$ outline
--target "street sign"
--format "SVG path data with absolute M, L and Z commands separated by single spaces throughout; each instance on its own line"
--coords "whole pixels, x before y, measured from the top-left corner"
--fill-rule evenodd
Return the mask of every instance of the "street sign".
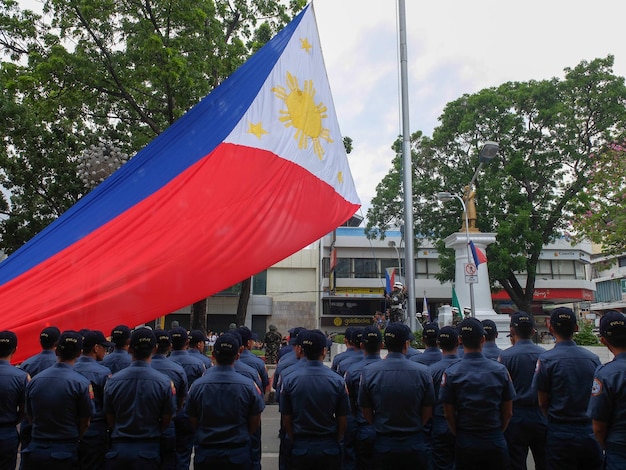
M 470 284 L 478 283 L 477 266 L 473 263 L 465 263 L 464 266 L 465 279 L 465 283 Z

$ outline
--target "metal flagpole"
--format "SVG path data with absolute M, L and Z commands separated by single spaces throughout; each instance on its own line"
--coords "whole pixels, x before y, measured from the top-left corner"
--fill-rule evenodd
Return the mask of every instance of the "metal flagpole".
M 406 20 L 405 5 L 405 0 L 398 0 L 399 39 L 400 65 L 402 133 L 403 139 L 402 151 L 403 157 L 403 181 L 404 203 L 405 249 L 405 283 L 408 292 L 407 307 L 411 331 L 416 331 L 416 311 L 414 245 L 414 232 L 412 198 L 412 167 L 410 143 L 410 137 L 408 91 Z

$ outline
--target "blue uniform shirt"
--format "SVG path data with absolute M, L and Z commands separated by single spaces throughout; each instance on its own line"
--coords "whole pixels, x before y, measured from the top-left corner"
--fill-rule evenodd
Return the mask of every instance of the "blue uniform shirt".
M 189 388 L 194 382 L 196 380 L 203 376 L 206 370 L 204 364 L 201 359 L 195 357 L 189 354 L 187 350 L 176 350 L 170 352 L 169 359 L 172 361 L 182 366 L 186 374 Z
M 131 355 L 126 350 L 122 349 L 114 349 L 113 351 L 105 356 L 102 363 L 105 367 L 109 368 L 112 374 L 113 374 L 131 365 L 132 359 Z
M 202 361 L 205 367 L 205 369 L 210 369 L 213 365 L 212 360 L 207 356 L 198 350 L 199 349 L 191 348 L 193 349 L 188 349 L 188 353 L 193 357 L 198 358 Z
M 144 361 L 133 361 L 130 366 L 113 375 L 107 382 L 104 393 L 104 413 L 114 415 L 115 423 L 112 434 L 112 438 L 131 439 L 158 439 L 161 435 L 161 427 L 160 420 L 162 416 L 173 416 L 176 410 L 174 385 L 168 377 L 151 367 L 149 363 Z
M 291 365 L 292 365 L 299 361 L 293 349 L 291 354 L 287 354 L 280 358 L 277 365 L 273 375 L 272 386 L 275 390 L 279 390 L 279 380 L 283 370 Z
M 184 368 L 179 364 L 170 360 L 163 354 L 154 354 L 150 363 L 151 367 L 165 375 L 173 382 L 176 392 L 177 401 L 182 404 L 187 394 L 189 386 L 188 387 L 187 377 Z
M 422 353 L 422 352 L 416 349 L 411 346 L 409 346 L 407 350 L 406 357 L 410 359 L 414 357 L 414 356 L 421 355 Z
M 239 360 L 235 360 L 234 364 L 234 368 L 236 372 L 252 380 L 257 386 L 261 391 L 262 387 L 262 381 L 258 371 L 254 368 Z
M 26 400 L 25 409 L 27 414 L 32 420 L 32 439 L 57 441 L 62 440 L 79 440 L 79 419 L 90 418 L 94 411 L 92 401 L 91 385 L 88 379 L 73 370 L 71 365 L 60 362 L 42 371 L 30 381 L 26 389 Z
M 441 360 L 429 366 L 428 371 L 432 378 L 434 388 L 435 404 L 433 408 L 433 423 L 439 425 L 444 428 L 444 432 L 447 428 L 447 423 L 444 416 L 443 405 L 439 397 L 439 393 L 442 377 L 444 372 L 449 366 L 458 362 L 461 360 L 456 354 L 450 354 L 448 355 L 444 355 Z
M 350 366 L 344 375 L 344 379 L 348 388 L 348 392 L 349 396 L 352 414 L 355 415 L 358 425 L 365 426 L 369 424 L 363 415 L 361 409 L 358 405 L 358 394 L 361 376 L 363 369 L 370 364 L 381 360 L 380 354 L 365 354 L 363 360 L 355 363 Z
M 261 378 L 262 384 L 262 391 L 265 391 L 269 384 L 269 379 L 267 371 L 265 365 L 264 361 L 256 356 L 248 349 L 244 349 L 240 356 L 239 360 L 248 365 L 255 368 L 259 374 Z
M 440 389 L 440 401 L 444 404 L 453 404 L 456 408 L 457 433 L 479 433 L 502 432 L 501 411 L 501 403 L 515 399 L 515 391 L 507 369 L 501 363 L 488 359 L 480 352 L 465 352 L 462 360 L 448 367 L 443 374 Z
M 424 350 L 423 354 L 411 356 L 409 360 L 429 366 L 441 360 L 443 356 L 441 350 L 437 347 L 428 347 Z
M 356 351 L 353 347 L 347 347 L 349 348 L 345 351 L 336 355 L 335 356 L 332 361 L 331 366 L 331 370 L 335 371 L 336 373 L 338 370 L 339 364 L 344 360 L 351 357 L 352 356 L 359 352 L 360 351 Z
M 538 357 L 547 350 L 535 344 L 529 339 L 515 341 L 516 344 L 504 350 L 500 353 L 499 362 L 505 366 L 509 372 L 517 395 L 513 401 L 514 418 L 517 412 L 524 410 L 534 410 L 543 416 L 538 407 L 537 396 L 537 392 L 532 387 L 532 382 Z
M 92 423 L 102 422 L 105 418 L 103 412 L 103 396 L 105 383 L 111 375 L 111 371 L 106 367 L 100 364 L 92 357 L 84 356 L 80 356 L 77 360 L 74 366 L 74 370 L 82 375 L 90 381 L 93 392 L 93 401 L 95 408 L 94 414 L 91 419 Z
M 349 415 L 349 403 L 345 383 L 342 377 L 325 366 L 321 361 L 314 360 L 305 362 L 287 377 L 283 377 L 281 392 L 281 408 L 284 415 L 292 416 L 294 440 L 305 440 L 309 438 L 337 438 L 337 423 L 335 417 Z
M 354 364 L 363 360 L 364 356 L 363 351 L 356 351 L 349 356 L 345 357 L 337 366 L 337 370 L 336 371 L 339 375 L 344 376 L 346 371 L 350 368 L 352 364 Z
M 423 430 L 422 417 L 422 408 L 434 406 L 434 390 L 431 378 L 425 365 L 414 362 L 408 359 L 401 353 L 389 352 L 384 360 L 371 363 L 363 369 L 359 388 L 358 403 L 361 408 L 370 408 L 374 410 L 374 418 L 373 425 L 377 434 L 412 433 L 417 433 Z
M 497 343 L 489 341 L 484 343 L 482 351 L 483 355 L 489 359 L 496 360 L 497 360 L 500 355 L 502 351 L 496 344 Z
M 586 349 L 578 346 L 573 340 L 557 342 L 553 349 L 545 351 L 540 355 L 533 380 L 534 390 L 547 392 L 550 398 L 548 410 L 548 423 L 592 424 L 586 413 L 588 404 L 591 394 L 591 389 L 595 370 L 601 364 L 598 357 Z
M 16 427 L 18 419 L 18 407 L 23 406 L 25 395 L 25 390 L 30 378 L 28 373 L 10 365 L 9 361 L 0 360 L 0 427 Z
M 218 447 L 226 445 L 247 444 L 250 440 L 247 424 L 249 418 L 260 414 L 265 407 L 260 389 L 248 378 L 236 372 L 233 367 L 217 365 L 207 371 L 205 375 L 194 383 L 190 389 L 185 406 L 185 412 L 189 417 L 198 419 L 199 426 L 196 432 L 196 444 L 205 447 Z
M 588 414 L 592 419 L 608 423 L 606 443 L 624 447 L 626 443 L 626 353 L 620 353 L 610 362 L 601 366 L 596 370 L 588 410 Z
M 42 350 L 41 352 L 35 355 L 30 357 L 20 364 L 19 368 L 25 371 L 33 378 L 40 372 L 52 366 L 58 362 L 56 354 L 54 350 Z

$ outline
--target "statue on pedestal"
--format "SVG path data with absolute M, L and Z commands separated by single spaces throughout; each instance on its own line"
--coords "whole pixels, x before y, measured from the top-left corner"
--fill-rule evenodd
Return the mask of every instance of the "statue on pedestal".
M 476 226 L 477 214 L 475 203 L 475 196 L 476 194 L 469 185 L 464 187 L 463 199 L 467 213 L 467 217 L 465 217 L 465 212 L 463 215 L 463 221 L 462 226 L 460 231 L 465 233 L 466 229 L 465 225 L 466 223 L 466 218 L 469 225 L 468 230 L 470 232 L 479 232 L 479 230 Z

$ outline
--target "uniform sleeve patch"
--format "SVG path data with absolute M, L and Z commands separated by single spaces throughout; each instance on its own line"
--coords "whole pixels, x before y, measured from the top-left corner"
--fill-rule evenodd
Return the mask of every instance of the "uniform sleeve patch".
M 90 399 L 93 400 L 95 396 L 92 384 L 90 383 L 88 388 L 89 394 Z
M 447 374 L 444 372 L 442 376 L 440 387 L 444 387 L 446 385 L 447 379 Z
M 541 361 L 538 359 L 536 363 L 535 372 L 536 373 L 538 373 L 540 369 Z
M 602 383 L 598 378 L 594 378 L 594 380 L 592 386 L 592 396 L 598 396 L 602 393 L 603 389 Z
M 174 396 L 176 396 L 176 389 L 174 384 L 173 381 L 170 380 L 170 384 L 173 397 Z

